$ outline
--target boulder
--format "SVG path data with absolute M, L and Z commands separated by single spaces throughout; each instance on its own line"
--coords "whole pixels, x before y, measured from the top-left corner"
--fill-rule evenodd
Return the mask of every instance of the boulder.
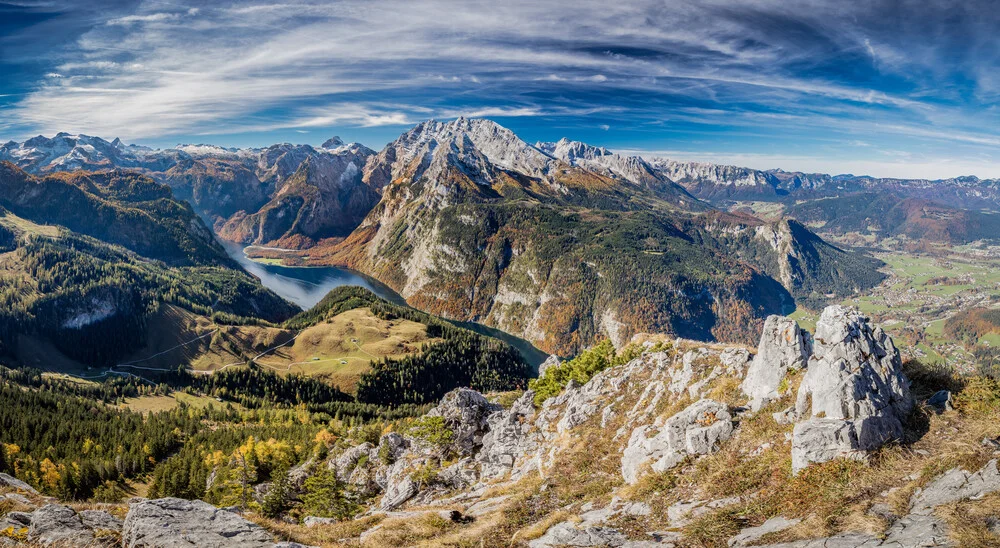
M 80 517 L 73 509 L 66 506 L 55 504 L 48 504 L 32 513 L 31 522 L 28 534 L 29 541 L 45 546 L 76 547 L 88 547 L 95 544 L 95 538 L 92 530 L 83 523 Z
M 164 498 L 132 504 L 123 525 L 122 540 L 125 548 L 186 548 L 190 547 L 209 548 L 271 548 L 276 544 L 270 533 L 235 513 L 224 511 L 202 501 L 173 498 Z
M 118 518 L 103 510 L 84 510 L 79 513 L 80 518 L 84 525 L 95 531 L 110 531 L 121 532 L 124 523 Z
M 741 497 L 729 497 L 707 501 L 703 500 L 687 501 L 678 501 L 667 508 L 667 516 L 669 524 L 673 528 L 678 528 L 683 527 L 698 518 L 718 509 L 740 503 Z
M 631 484 L 637 482 L 645 465 L 650 462 L 653 471 L 661 472 L 677 465 L 688 455 L 702 455 L 715 452 L 719 444 L 731 437 L 733 430 L 732 418 L 727 405 L 713 400 L 702 399 L 663 422 L 661 427 L 658 423 L 641 426 L 633 430 L 622 456 L 621 472 L 625 481 Z
M 838 457 L 863 457 L 866 453 L 903 436 L 902 423 L 913 409 L 913 403 L 908 381 L 903 374 L 900 356 L 890 337 L 879 327 L 870 327 L 868 318 L 853 309 L 835 305 L 825 308 L 817 325 L 812 356 L 797 395 L 795 414 L 802 419 L 794 427 L 792 452 L 793 471 L 797 472 L 812 462 L 825 462 Z
M 311 516 L 306 516 L 303 520 L 303 524 L 307 527 L 311 528 L 317 526 L 328 525 L 337 523 L 340 521 L 336 518 L 323 517 Z
M 446 394 L 437 406 L 428 412 L 426 416 L 439 416 L 443 418 L 446 426 L 452 430 L 454 434 L 451 449 L 460 456 L 472 456 L 477 448 L 482 445 L 482 439 L 488 429 L 488 419 L 490 415 L 502 410 L 501 406 L 491 403 L 479 392 L 465 388 L 459 388 Z
M 778 391 L 782 381 L 789 370 L 799 370 L 805 368 L 811 353 L 811 341 L 808 332 L 799 328 L 795 321 L 781 316 L 771 315 L 766 319 L 757 352 L 749 368 L 742 384 L 742 390 L 750 398 L 749 407 L 755 412 L 768 403 L 781 397 Z
M 9 527 L 16 529 L 27 528 L 31 526 L 32 514 L 27 512 L 8 512 L 0 521 L 0 531 Z
M 472 457 L 466 457 L 453 464 L 443 468 L 438 474 L 439 480 L 450 489 L 464 489 L 477 483 L 479 476 L 476 471 Z
M 379 510 L 386 511 L 397 508 L 416 495 L 419 491 L 419 485 L 410 476 L 405 462 L 401 461 L 389 468 L 398 468 L 398 471 L 395 470 L 389 474 L 390 479 L 384 489 L 384 493 L 379 506 Z
M 951 392 L 947 390 L 940 390 L 929 398 L 926 403 L 938 413 L 942 413 L 954 410 L 953 404 L 953 400 Z
M 882 538 L 862 533 L 849 532 L 827 537 L 770 545 L 761 548 L 906 548 L 931 547 L 949 547 L 957 545 L 949 538 L 947 524 L 932 516 L 915 516 L 911 515 L 897 520 L 889 529 Z
M 736 347 L 730 347 L 723 350 L 719 356 L 720 363 L 726 368 L 726 373 L 730 375 L 742 377 L 745 373 L 746 368 L 751 361 L 753 357 L 749 351 L 744 348 Z
M 403 456 L 409 448 L 409 441 L 397 432 L 392 432 L 383 435 L 374 451 L 377 457 L 381 458 L 385 458 L 390 461 L 382 464 L 391 464 Z
M 31 494 L 38 495 L 38 491 L 25 482 L 14 477 L 4 473 L 0 473 L 0 487 L 6 487 Z

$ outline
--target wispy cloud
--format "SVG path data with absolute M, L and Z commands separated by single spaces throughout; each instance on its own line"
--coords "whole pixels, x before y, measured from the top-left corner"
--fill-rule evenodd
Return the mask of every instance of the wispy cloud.
M 23 132 L 79 131 L 137 139 L 157 139 L 178 135 L 260 132 L 338 127 L 393 128 L 431 117 L 480 116 L 517 120 L 538 119 L 537 131 L 599 131 L 607 139 L 653 146 L 653 141 L 717 150 L 737 144 L 751 151 L 774 145 L 809 151 L 808 157 L 844 158 L 844 151 L 909 149 L 923 155 L 936 146 L 964 146 L 956 154 L 975 155 L 1000 145 L 1000 114 L 992 107 L 1000 96 L 1000 46 L 994 38 L 1000 19 L 987 1 L 927 0 L 919 10 L 906 10 L 890 0 L 850 4 L 828 0 L 752 0 L 738 4 L 721 0 L 541 2 L 366 0 L 222 3 L 197 1 L 181 4 L 148 0 L 106 0 L 76 14 L 70 26 L 87 28 L 67 44 L 51 47 L 34 80 L 21 83 L 27 91 L 0 111 L 0 123 Z M 29 42 L 0 42 L 0 58 L 39 58 L 18 52 Z M 31 34 L 34 25 L 12 34 Z

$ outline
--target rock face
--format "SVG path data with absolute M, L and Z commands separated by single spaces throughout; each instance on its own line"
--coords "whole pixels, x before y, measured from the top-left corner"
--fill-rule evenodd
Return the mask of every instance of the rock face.
M 62 546 L 89 546 L 95 543 L 94 531 L 85 525 L 78 514 L 72 509 L 66 506 L 55 504 L 49 504 L 32 513 L 31 524 L 28 535 L 30 541 L 47 546 L 51 545 Z
M 779 397 L 778 389 L 789 370 L 799 370 L 806 367 L 812 349 L 811 339 L 808 333 L 800 328 L 795 321 L 781 316 L 772 315 L 766 319 L 757 354 L 754 358 L 742 384 L 742 390 L 750 399 L 749 405 L 755 412 L 771 401 Z
M 124 523 L 122 534 L 123 545 L 127 548 L 186 548 L 190 547 L 207 548 L 272 548 L 275 544 L 274 539 L 266 530 L 232 512 L 221 510 L 203 501 L 192 501 L 174 498 L 165 498 L 137 503 L 131 506 Z
M 512 479 L 517 479 L 521 474 L 515 470 L 515 464 L 519 458 L 536 452 L 539 443 L 529 435 L 536 412 L 533 401 L 536 392 L 529 390 L 516 400 L 509 410 L 492 415 L 488 420 L 489 432 L 483 437 L 483 447 L 477 458 L 480 464 L 482 480 L 500 479 L 510 472 Z M 531 468 L 523 465 L 520 470 Z
M 871 328 L 867 318 L 855 310 L 839 306 L 825 308 L 817 325 L 813 354 L 798 392 L 795 413 L 803 419 L 794 426 L 792 452 L 793 470 L 797 472 L 811 463 L 828 461 L 838 457 L 858 457 L 902 436 L 902 422 L 912 410 L 913 404 L 908 381 L 902 373 L 900 356 L 890 337 L 879 327 Z
M 451 449 L 460 456 L 472 456 L 474 452 L 483 442 L 483 436 L 487 430 L 489 416 L 503 409 L 501 406 L 491 403 L 480 393 L 466 388 L 460 388 L 450 392 L 443 397 L 438 406 L 428 412 L 427 416 L 439 416 L 443 418 L 446 426 L 454 432 L 454 438 Z
M 622 474 L 624 479 L 631 484 L 637 481 L 644 465 L 651 462 L 652 471 L 661 472 L 677 465 L 688 455 L 703 455 L 717 451 L 719 443 L 729 439 L 733 431 L 732 418 L 726 404 L 703 398 L 665 421 L 661 427 L 656 424 L 638 427 L 632 432 L 622 457 Z
M 14 477 L 4 473 L 0 473 L 0 487 L 8 487 L 23 492 L 31 494 L 39 494 L 35 489 L 25 482 Z
M 351 483 L 355 483 L 355 474 L 370 473 L 383 494 L 378 508 L 383 511 L 393 510 L 418 495 L 423 487 L 428 487 L 430 492 L 436 489 L 465 486 L 476 480 L 473 457 L 482 445 L 489 429 L 489 417 L 501 411 L 502 407 L 491 403 L 481 394 L 473 390 L 461 388 L 447 393 L 438 405 L 426 414 L 430 417 L 442 417 L 445 427 L 452 432 L 452 442 L 445 448 L 431 448 L 422 440 L 408 438 L 398 433 L 389 433 L 381 439 L 379 446 L 368 450 L 370 467 L 364 470 L 356 468 L 351 475 Z M 423 467 L 440 465 L 442 454 L 458 456 L 461 460 L 437 473 L 430 486 L 423 485 L 413 479 L 413 472 Z M 357 448 L 346 451 L 340 459 L 345 459 L 349 455 L 356 462 L 360 455 L 350 453 Z
M 989 461 L 980 471 L 972 473 L 958 468 L 954 468 L 932 482 L 914 496 L 911 501 L 911 513 L 919 515 L 927 515 L 933 512 L 934 507 L 966 499 L 978 499 L 990 493 L 1000 490 L 1000 472 L 997 467 L 997 459 Z

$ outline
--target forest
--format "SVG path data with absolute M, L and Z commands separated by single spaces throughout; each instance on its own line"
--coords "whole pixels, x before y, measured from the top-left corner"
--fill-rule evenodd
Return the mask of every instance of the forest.
M 457 387 L 469 387 L 482 391 L 508 390 L 525 387 L 531 370 L 517 350 L 503 342 L 456 326 L 442 319 L 409 307 L 393 304 L 378 297 L 364 288 L 344 286 L 333 290 L 313 308 L 294 317 L 285 324 L 287 328 L 302 329 L 349 310 L 362 307 L 368 308 L 376 316 L 383 320 L 402 319 L 426 324 L 428 337 L 444 339 L 418 354 L 398 359 L 384 358 L 372 364 L 372 370 L 362 375 L 358 383 L 356 397 L 359 402 L 382 405 L 423 404 L 436 401 L 447 392 Z

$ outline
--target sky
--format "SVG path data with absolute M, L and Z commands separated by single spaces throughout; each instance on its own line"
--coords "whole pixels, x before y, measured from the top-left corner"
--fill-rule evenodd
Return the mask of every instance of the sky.
M 1000 39 L 1000 11 L 986 1 L 829 1 L 807 0 L 685 1 L 500 0 L 478 1 L 411 0 L 212 2 L 177 0 L 0 0 L 0 142 L 67 131 L 163 148 L 185 142 L 258 147 L 278 142 L 319 143 L 334 135 L 378 149 L 416 123 L 430 118 L 487 117 L 513 130 L 528 142 L 568 138 L 628 153 L 765 168 L 902 177 L 940 178 L 967 174 L 1000 178 Z

